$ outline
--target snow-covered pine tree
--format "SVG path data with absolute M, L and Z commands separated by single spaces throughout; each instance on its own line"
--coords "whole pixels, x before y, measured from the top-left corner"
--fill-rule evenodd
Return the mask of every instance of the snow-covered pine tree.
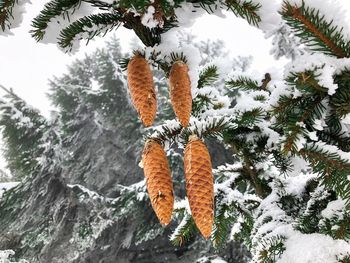
M 188 65 L 193 98 L 192 116 L 188 127 L 183 128 L 177 120 L 170 120 L 159 126 L 146 137 L 162 142 L 167 149 L 175 146 L 182 148 L 186 145 L 190 136 L 194 134 L 203 139 L 214 137 L 231 151 L 236 162 L 215 168 L 215 223 L 211 236 L 214 246 L 219 246 L 229 239 L 239 239 L 252 251 L 252 262 L 350 262 L 350 235 L 349 202 L 350 193 L 349 120 L 349 94 L 348 90 L 350 57 L 349 28 L 339 7 L 330 1 L 308 0 L 286 0 L 281 3 L 262 0 L 225 1 L 221 0 L 185 1 L 97 1 L 93 0 L 77 1 L 60 1 L 54 0 L 48 3 L 33 22 L 32 36 L 39 41 L 56 41 L 63 50 L 72 52 L 77 46 L 77 40 L 93 38 L 121 25 L 133 30 L 146 47 L 140 51 L 151 64 L 162 69 L 167 77 L 174 61 L 181 60 Z M 232 77 L 226 78 L 230 70 L 223 61 L 216 61 L 199 68 L 200 54 L 193 45 L 180 45 L 176 31 L 191 24 L 192 20 L 206 12 L 218 14 L 224 10 L 228 10 L 269 34 L 273 32 L 295 37 L 298 41 L 285 41 L 279 36 L 281 50 L 276 55 L 289 54 L 293 61 L 285 66 L 283 74 L 272 72 L 267 73 L 259 79 L 254 75 L 231 72 Z M 175 244 L 182 244 L 197 230 L 186 200 L 178 200 L 175 205 L 174 218 L 182 222 L 171 237 Z M 11 14 L 25 2 L 5 1 L 0 4 L 0 24 L 4 32 L 19 23 Z M 60 28 L 56 23 L 57 32 L 45 31 L 59 20 Z M 299 52 L 294 52 L 299 42 L 308 47 Z M 285 31 L 277 30 L 286 27 Z M 95 13 L 98 8 L 101 12 Z
M 127 100 L 122 74 L 117 70 L 116 74 L 110 74 L 115 71 L 114 65 L 120 56 L 120 47 L 116 39 L 112 39 L 107 46 L 80 60 L 75 61 L 68 69 L 68 73 L 51 81 L 52 88 L 49 95 L 59 111 L 53 113 L 51 121 L 45 120 L 48 125 L 41 139 L 44 150 L 39 158 L 39 164 L 33 173 L 29 173 L 19 186 L 12 190 L 7 190 L 0 203 L 0 232 L 5 233 L 0 239 L 0 248 L 16 250 L 16 257 L 29 259 L 39 257 L 50 262 L 61 255 L 62 245 L 66 246 L 64 260 L 72 261 L 71 252 L 79 251 L 79 260 L 95 258 L 99 255 L 98 249 L 112 243 L 117 247 L 121 245 L 121 249 L 116 250 L 111 247 L 104 252 L 103 258 L 110 258 L 117 254 L 119 258 L 126 256 L 138 261 L 169 257 L 176 261 L 178 257 L 187 258 L 189 262 L 205 254 L 208 249 L 203 243 L 195 240 L 186 246 L 170 249 L 171 243 L 166 239 L 172 230 L 162 228 L 150 208 L 150 203 L 146 195 L 143 181 L 139 184 L 141 191 L 136 203 L 128 203 L 128 210 L 122 204 L 124 198 L 119 198 L 111 208 L 112 198 L 118 196 L 119 191 L 126 192 L 134 187 L 125 187 L 118 184 L 128 185 L 142 178 L 142 170 L 138 168 L 135 155 L 141 152 L 139 148 L 142 137 L 139 131 L 140 125 Z M 161 95 L 160 107 L 169 109 L 156 120 L 161 123 L 169 114 L 173 115 L 168 99 L 167 86 L 161 71 L 156 71 L 158 77 L 155 82 Z M 181 164 L 181 155 L 171 151 L 170 156 L 173 171 L 178 171 L 176 181 L 177 193 L 184 197 L 184 187 L 181 181 L 183 176 Z M 66 237 L 60 234 L 67 228 L 73 229 L 70 233 L 74 246 L 61 240 Z M 224 149 L 214 146 L 215 152 L 221 152 L 219 158 L 213 158 L 214 163 L 222 163 L 225 158 Z M 52 218 L 60 208 L 65 212 L 60 220 L 53 222 Z M 239 260 L 240 254 L 245 255 L 235 248 L 235 253 L 229 253 L 234 260 Z M 71 213 L 78 213 L 78 221 L 70 221 Z M 92 242 L 96 242 L 96 248 L 86 248 Z M 219 54 L 223 43 L 215 45 Z M 110 237 L 106 238 L 103 231 L 110 233 Z M 78 206 L 72 205 L 79 197 Z M 235 247 L 235 242 L 230 242 L 229 247 Z M 158 254 L 152 254 L 156 245 Z M 188 246 L 194 247 L 198 250 L 189 250 Z M 197 45 L 202 47 L 205 42 L 201 42 Z M 16 116 L 7 115 L 11 119 Z M 53 207 L 48 212 L 47 207 Z M 133 257 L 134 251 L 139 251 Z M 51 247 L 46 251 L 45 246 Z M 5 128 L 8 123 L 3 123 Z
M 57 114 L 60 122 L 57 128 L 61 132 L 64 167 L 64 173 L 76 183 L 83 183 L 85 187 L 105 195 L 115 195 L 119 188 L 119 181 L 136 182 L 128 174 L 136 174 L 137 160 L 129 164 L 122 160 L 126 159 L 112 153 L 118 151 L 120 147 L 124 149 L 124 154 L 131 159 L 135 159 L 134 152 L 141 149 L 140 140 L 141 136 L 141 126 L 135 114 L 129 114 L 133 110 L 128 98 L 124 76 L 119 73 L 115 66 L 122 56 L 118 39 L 113 38 L 106 43 L 106 47 L 98 49 L 92 54 L 74 62 L 68 69 L 68 73 L 61 77 L 54 78 L 50 83 L 51 87 L 49 97 L 57 109 Z M 111 147 L 101 147 L 110 143 Z M 96 172 L 100 176 L 90 176 Z M 95 148 L 99 148 L 101 152 L 97 153 Z M 118 158 L 122 159 L 119 164 Z
M 42 155 L 45 149 L 44 145 L 43 136 L 48 128 L 47 122 L 35 108 L 33 108 L 10 90 L 0 85 L 1 90 L 6 93 L 0 101 L 0 108 L 1 112 L 0 117 L 0 125 L 2 128 L 2 133 L 4 146 L 3 148 L 4 156 L 7 162 L 7 167 L 11 174 L 11 176 L 18 179 L 34 173 L 37 168 L 40 156 Z

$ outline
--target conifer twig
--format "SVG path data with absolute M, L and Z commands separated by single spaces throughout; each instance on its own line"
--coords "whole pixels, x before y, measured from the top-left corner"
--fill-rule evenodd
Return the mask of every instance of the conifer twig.
M 328 27 L 332 26 L 327 23 L 323 17 L 319 17 L 320 15 L 318 12 L 314 14 L 315 10 L 310 10 L 306 7 L 304 1 L 301 7 L 299 7 L 296 5 L 292 5 L 285 0 L 282 12 L 283 16 L 287 19 L 290 25 L 300 31 L 299 37 L 306 38 L 301 35 L 304 31 L 299 28 L 301 27 L 293 24 L 296 20 L 302 25 L 312 34 L 314 38 L 318 39 L 326 48 L 339 58 L 348 57 L 348 53 L 342 49 L 342 43 L 337 45 L 337 42 L 331 39 L 332 36 L 336 40 L 343 42 L 341 35 L 336 31 L 338 27 L 333 27 L 331 31 L 327 31 L 322 30 L 322 26 L 325 26 L 326 22 Z M 318 23 L 316 26 L 312 19 L 316 19 Z M 345 48 L 347 45 L 347 43 L 343 43 Z M 311 17 L 307 17 L 308 14 Z
M 306 17 L 302 15 L 301 11 L 300 13 L 300 8 L 295 7 L 291 10 L 293 10 L 292 16 L 300 21 L 312 32 L 322 41 L 339 57 L 342 58 L 348 56 L 329 39 L 323 34 L 309 21 L 308 21 Z
M 8 89 L 4 86 L 0 84 L 0 88 L 8 94 L 12 96 L 17 99 L 22 101 L 22 99 L 11 90 L 13 89 L 8 90 L 10 89 Z

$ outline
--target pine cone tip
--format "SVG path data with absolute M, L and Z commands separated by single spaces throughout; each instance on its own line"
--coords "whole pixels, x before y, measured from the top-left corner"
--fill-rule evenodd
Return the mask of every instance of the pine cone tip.
M 196 134 L 193 134 L 189 136 L 188 142 L 192 142 L 197 140 L 201 140 L 200 139 Z

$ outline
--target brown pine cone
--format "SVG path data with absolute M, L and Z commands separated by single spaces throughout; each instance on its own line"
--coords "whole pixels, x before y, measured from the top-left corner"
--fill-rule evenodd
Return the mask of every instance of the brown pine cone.
M 192 215 L 197 227 L 207 240 L 210 236 L 214 219 L 214 191 L 212 170 L 211 159 L 206 145 L 196 136 L 190 136 L 190 140 L 186 146 L 184 154 L 184 162 L 186 181 L 186 190 Z
M 166 225 L 171 221 L 172 211 L 173 211 L 174 199 L 173 187 L 170 169 L 169 168 L 167 159 L 166 154 L 161 144 L 154 140 L 148 140 L 145 144 L 142 157 L 142 161 L 144 170 L 144 174 L 146 179 L 147 184 L 147 188 L 151 202 L 153 208 L 161 224 Z
M 155 118 L 157 109 L 157 103 L 156 96 L 153 79 L 153 75 L 149 65 L 147 61 L 144 57 L 139 54 L 137 54 L 129 61 L 127 69 L 127 76 L 128 86 L 130 91 L 132 102 L 145 126 L 151 126 Z
M 185 63 L 181 61 L 176 61 L 172 66 L 169 76 L 170 94 L 171 103 L 173 107 L 174 111 L 182 126 L 185 127 L 187 126 L 189 122 L 192 109 L 192 104 L 191 83 L 190 78 L 188 73 L 189 69 Z

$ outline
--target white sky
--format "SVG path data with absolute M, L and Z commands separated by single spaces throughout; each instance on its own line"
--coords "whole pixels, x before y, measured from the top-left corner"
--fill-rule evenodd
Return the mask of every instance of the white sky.
M 88 46 L 82 45 L 79 52 L 73 56 L 64 53 L 58 49 L 56 45 L 52 44 L 44 44 L 36 43 L 29 34 L 31 19 L 37 15 L 43 5 L 46 1 L 42 1 L 42 4 L 28 5 L 21 27 L 13 30 L 14 35 L 7 37 L 0 36 L 0 84 L 12 89 L 22 98 L 35 107 L 40 109 L 44 115 L 48 116 L 51 107 L 46 95 L 48 88 L 48 80 L 54 76 L 59 76 L 66 71 L 66 66 L 75 59 L 79 57 L 83 57 L 85 53 L 92 52 L 97 46 L 103 46 L 104 39 L 101 38 L 95 41 L 91 41 Z M 270 41 L 265 39 L 262 32 L 254 27 L 248 25 L 244 20 L 235 18 L 232 14 L 225 19 L 214 16 L 207 15 L 198 19 L 191 29 L 192 33 L 198 36 L 198 39 L 223 39 L 232 55 L 253 56 L 254 60 L 253 67 L 258 69 L 262 72 L 281 63 L 276 61 L 269 55 Z M 130 41 L 134 36 L 132 31 L 120 27 L 115 34 L 120 37 L 123 50 L 127 50 Z M 348 10 L 350 10 L 350 0 L 338 0 Z M 2 166 L 0 158 L 0 167 Z

